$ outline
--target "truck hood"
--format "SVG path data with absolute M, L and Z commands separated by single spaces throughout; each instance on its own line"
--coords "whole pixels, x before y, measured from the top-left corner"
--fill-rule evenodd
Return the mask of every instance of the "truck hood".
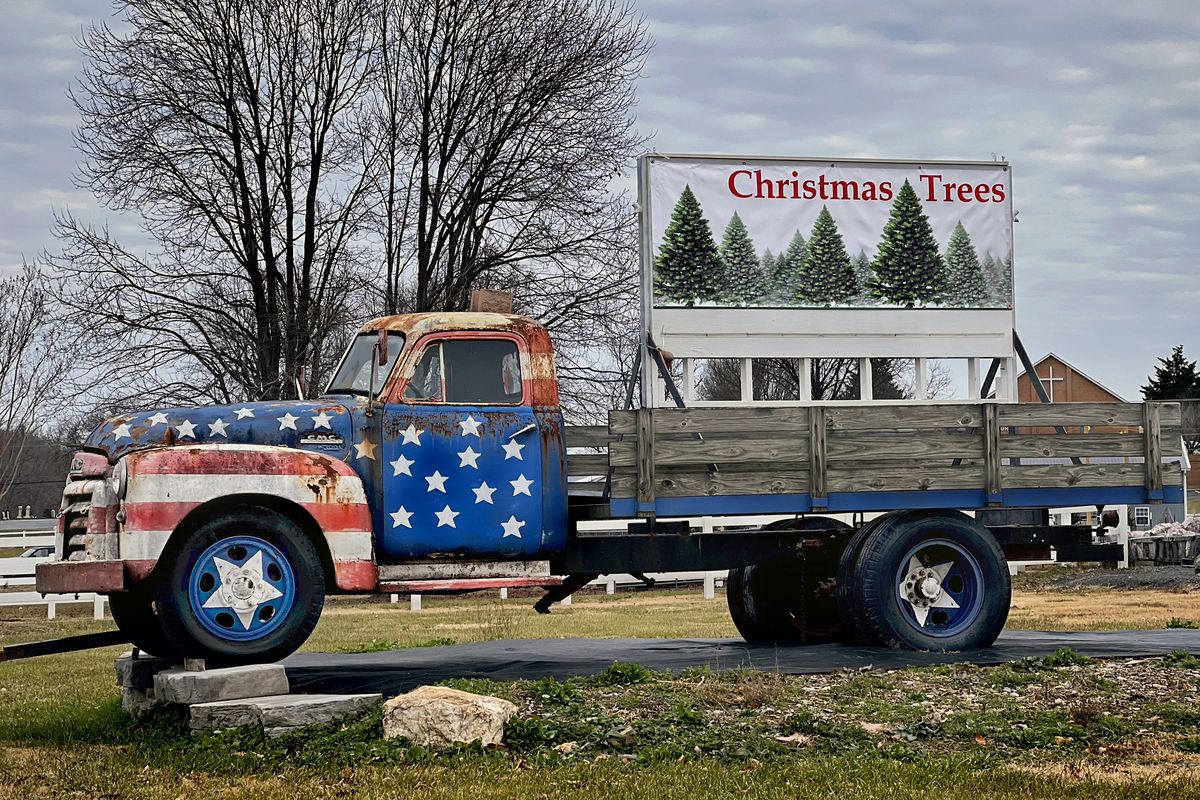
M 163 408 L 110 418 L 91 432 L 82 449 L 104 454 L 111 463 L 130 452 L 156 448 L 194 444 L 255 444 L 309 449 L 337 458 L 344 458 L 353 444 L 354 415 L 361 410 L 358 404 L 345 405 L 329 398 L 310 401 L 276 401 L 217 406 Z

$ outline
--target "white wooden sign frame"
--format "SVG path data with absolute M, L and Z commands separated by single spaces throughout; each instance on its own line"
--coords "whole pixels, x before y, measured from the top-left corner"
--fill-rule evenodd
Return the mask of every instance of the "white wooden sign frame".
M 1010 168 L 1005 162 L 871 160 L 647 153 L 639 159 L 638 172 L 641 284 L 642 406 L 651 407 L 672 406 L 647 345 L 650 340 L 682 362 L 683 376 L 679 389 L 687 406 L 722 406 L 751 404 L 766 406 L 829 405 L 862 403 L 893 404 L 933 402 L 926 398 L 928 360 L 935 359 L 966 359 L 968 396 L 958 401 L 979 403 L 982 375 L 993 358 L 1001 362 L 993 386 L 998 402 L 1016 402 L 1016 371 L 1014 342 L 1015 302 L 1012 308 L 688 308 L 655 306 L 653 279 L 654 251 L 650 172 L 655 162 L 675 160 L 714 161 L 734 165 L 744 162 L 776 162 L 926 168 Z M 861 394 L 859 400 L 813 401 L 807 380 L 809 358 L 859 358 Z M 799 399 L 792 401 L 756 401 L 751 397 L 753 360 L 768 358 L 796 358 L 801 376 Z M 703 401 L 694 396 L 695 359 L 740 359 L 742 396 L 736 401 Z M 874 400 L 870 376 L 871 358 L 913 359 L 915 372 L 915 397 L 908 400 Z M 1005 202 L 1011 226 L 1011 193 Z

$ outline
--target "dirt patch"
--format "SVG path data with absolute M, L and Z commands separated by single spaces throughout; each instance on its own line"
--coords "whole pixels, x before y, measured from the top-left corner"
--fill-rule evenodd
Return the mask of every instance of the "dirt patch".
M 1119 570 L 1096 570 L 1063 576 L 1049 584 L 1048 588 L 1055 590 L 1072 590 L 1084 588 L 1140 589 L 1155 589 L 1169 591 L 1183 591 L 1200 590 L 1200 575 L 1196 574 L 1194 566 L 1145 566 Z

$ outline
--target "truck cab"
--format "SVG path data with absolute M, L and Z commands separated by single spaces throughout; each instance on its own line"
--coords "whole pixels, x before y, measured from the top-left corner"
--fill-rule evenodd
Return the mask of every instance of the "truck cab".
M 282 657 L 299 645 L 315 625 L 326 592 L 375 592 L 390 568 L 403 572 L 406 564 L 489 564 L 493 574 L 521 570 L 564 550 L 567 534 L 565 451 L 551 340 L 544 326 L 513 314 L 462 312 L 388 316 L 367 323 L 350 343 L 325 391 L 318 399 L 159 409 L 109 418 L 90 435 L 73 461 L 59 516 L 56 560 L 39 568 L 36 584 L 41 592 L 108 592 L 115 621 L 134 643 L 157 655 L 195 654 L 221 663 Z

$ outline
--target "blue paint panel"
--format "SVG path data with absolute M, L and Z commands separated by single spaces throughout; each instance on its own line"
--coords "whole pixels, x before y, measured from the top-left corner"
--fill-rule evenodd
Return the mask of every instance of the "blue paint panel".
M 807 513 L 815 509 L 808 494 L 778 494 L 772 495 L 697 496 L 659 498 L 654 506 L 659 516 L 724 515 L 784 513 Z M 928 508 L 979 509 L 987 507 L 984 490 L 942 490 L 938 491 L 832 493 L 826 499 L 828 512 L 879 511 Z M 1008 508 L 1037 507 L 1065 507 L 1079 505 L 1130 505 L 1147 503 L 1147 494 L 1143 485 L 1130 487 L 1009 489 L 1002 492 L 1003 506 Z M 614 517 L 636 517 L 637 501 L 633 498 L 612 499 L 610 510 Z M 1164 503 L 1181 503 L 1183 494 L 1181 486 L 1164 487 Z

